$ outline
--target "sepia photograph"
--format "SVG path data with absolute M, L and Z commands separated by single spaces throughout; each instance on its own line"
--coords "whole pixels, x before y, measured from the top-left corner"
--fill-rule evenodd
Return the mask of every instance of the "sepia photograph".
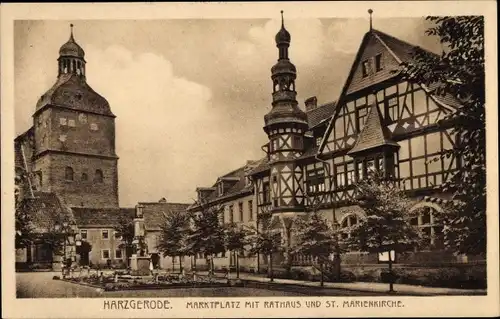
M 285 3 L 252 4 L 269 8 L 264 16 L 198 15 L 158 18 L 14 18 L 12 22 L 11 105 L 2 102 L 2 112 L 10 107 L 12 140 L 4 137 L 4 117 L 2 113 L 2 186 L 11 184 L 10 207 L 2 200 L 2 239 L 10 237 L 9 259 L 1 258 L 12 266 L 12 296 L 17 302 L 102 299 L 95 312 L 132 309 L 176 310 L 176 315 L 212 316 L 211 311 L 233 310 L 232 317 L 260 308 L 275 316 L 335 316 L 333 309 L 409 311 L 408 296 L 437 303 L 436 296 L 460 303 L 463 297 L 496 297 L 498 287 L 498 257 L 498 236 L 498 224 L 498 199 L 488 183 L 494 163 L 487 161 L 487 90 L 484 14 L 425 13 L 409 16 L 391 14 L 377 3 L 358 3 L 355 15 L 307 15 Z M 497 105 L 488 102 L 493 111 L 495 134 Z M 233 12 L 245 8 L 245 3 L 236 3 Z M 209 4 L 215 12 L 225 4 Z M 8 214 L 12 230 L 3 226 Z

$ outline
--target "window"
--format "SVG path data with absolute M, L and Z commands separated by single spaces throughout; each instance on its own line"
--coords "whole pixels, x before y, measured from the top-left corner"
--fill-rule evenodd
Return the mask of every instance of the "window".
M 351 227 L 359 223 L 359 218 L 357 215 L 350 213 L 343 218 L 340 224 L 340 227 L 344 229 Z M 341 235 L 343 239 L 350 238 L 352 234 L 348 233 L 343 233 Z
M 81 180 L 83 181 L 87 181 L 88 180 L 88 176 L 87 173 L 82 173 Z
M 354 163 L 352 162 L 348 163 L 347 164 L 347 185 L 349 185 L 354 184 L 355 180 L 355 174 Z
M 121 232 L 115 231 L 114 232 L 114 238 L 117 240 L 121 240 L 122 238 L 121 234 L 119 233 Z
M 314 165 L 309 165 L 307 169 L 306 181 L 308 193 L 324 192 L 325 190 L 325 172 L 323 167 L 322 164 L 318 164 Z
M 369 73 L 369 61 L 367 60 L 368 61 L 363 61 L 362 66 L 362 75 L 363 77 L 367 77 Z
M 66 126 L 67 124 L 67 120 L 66 118 L 62 118 L 62 116 L 59 120 L 61 126 Z
M 375 64 L 376 72 L 378 72 L 382 70 L 383 69 L 382 62 L 382 54 L 379 54 L 375 56 Z
M 232 223 L 234 222 L 233 209 L 233 205 L 230 205 L 229 208 L 229 222 Z
M 243 204 L 241 201 L 238 205 L 239 213 L 239 221 L 242 222 L 243 222 L 244 217 L 243 214 Z
M 120 249 L 116 249 L 115 252 L 115 258 L 118 259 L 122 259 L 122 250 Z
M 302 138 L 299 136 L 293 136 L 293 140 L 292 138 L 293 144 L 293 148 L 296 149 L 302 149 L 303 145 L 302 144 Z
M 344 187 L 346 183 L 345 176 L 344 167 L 344 163 L 340 164 L 338 164 L 335 166 L 336 172 L 336 179 L 337 187 Z
M 253 220 L 253 200 L 249 200 L 248 203 L 249 219 L 250 221 Z
M 95 172 L 95 174 L 94 181 L 98 183 L 102 183 L 103 181 L 103 172 L 99 169 L 98 168 Z
M 76 125 L 76 124 L 74 119 L 69 119 L 68 122 L 68 126 L 71 127 L 75 127 Z
M 101 250 L 101 253 L 102 259 L 110 259 L 110 251 L 107 249 L 103 249 L 105 250 Z
M 88 235 L 87 232 L 87 230 L 81 230 L 80 233 L 82 240 L 86 240 Z
M 362 107 L 358 109 L 358 129 L 361 130 L 364 126 L 368 111 L 368 108 L 366 107 Z
M 74 172 L 72 168 L 70 167 L 66 167 L 65 170 L 65 179 L 69 181 L 72 181 L 74 178 Z
M 102 230 L 102 239 L 109 239 L 109 231 L 107 230 Z
M 263 203 L 269 203 L 271 200 L 270 187 L 269 182 L 264 182 L 263 185 Z
M 93 131 L 97 131 L 98 129 L 98 125 L 95 123 L 91 123 L 90 125 L 90 129 Z
M 425 206 L 427 207 L 420 208 L 418 212 L 418 216 L 411 219 L 410 224 L 416 227 L 421 231 L 424 236 L 425 243 L 431 248 L 441 248 L 443 245 L 443 232 L 442 234 L 443 227 L 436 222 L 437 211 L 432 207 Z
M 391 96 L 393 97 L 389 97 L 386 99 L 387 115 L 387 121 L 391 122 L 392 121 L 397 121 L 399 117 L 398 98 L 397 96 Z

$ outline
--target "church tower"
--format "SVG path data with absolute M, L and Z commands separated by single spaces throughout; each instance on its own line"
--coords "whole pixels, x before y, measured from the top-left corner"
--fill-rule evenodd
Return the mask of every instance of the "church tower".
M 289 59 L 288 51 L 291 40 L 290 33 L 285 29 L 283 17 L 282 11 L 282 25 L 275 38 L 278 51 L 278 60 L 271 70 L 271 77 L 273 85 L 272 102 L 272 109 L 265 117 L 265 125 L 264 129 L 269 139 L 270 180 L 272 213 L 279 213 L 295 212 L 304 210 L 304 197 L 302 169 L 296 161 L 304 152 L 304 135 L 308 127 L 306 114 L 298 106 L 295 88 L 296 68 Z
M 117 166 L 118 158 L 115 152 L 115 118 L 106 99 L 94 91 L 87 82 L 85 52 L 76 42 L 73 35 L 73 25 L 71 25 L 71 33 L 68 41 L 60 47 L 57 66 L 58 74 L 55 84 L 39 98 L 33 115 L 34 145 L 32 161 L 33 165 L 32 169 L 36 177 L 39 190 L 57 193 L 70 206 L 97 207 L 118 207 L 118 185 Z

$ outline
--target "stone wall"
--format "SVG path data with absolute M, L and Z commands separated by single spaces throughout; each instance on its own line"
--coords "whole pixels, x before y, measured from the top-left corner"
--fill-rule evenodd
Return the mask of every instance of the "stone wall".
M 79 206 L 100 208 L 113 207 L 118 207 L 118 184 L 117 163 L 117 159 L 107 159 L 71 154 L 52 154 L 47 155 L 37 161 L 36 167 L 48 172 L 48 179 L 44 178 L 43 185 L 43 189 L 47 191 L 55 192 L 62 197 L 68 206 Z M 97 169 L 101 170 L 103 174 L 103 182 L 98 182 L 94 181 L 95 173 Z M 73 170 L 73 180 L 67 180 L 65 174 L 66 167 L 71 167 Z M 83 173 L 87 174 L 87 181 L 83 177 Z

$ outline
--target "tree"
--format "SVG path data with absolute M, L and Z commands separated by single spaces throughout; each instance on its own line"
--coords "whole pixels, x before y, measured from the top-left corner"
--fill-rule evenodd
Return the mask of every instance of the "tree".
M 160 241 L 157 248 L 163 253 L 163 256 L 170 256 L 172 259 L 172 263 L 173 271 L 175 268 L 175 257 L 179 256 L 179 268 L 182 273 L 182 257 L 184 254 L 184 234 L 189 222 L 188 217 L 184 212 L 176 211 L 172 211 L 164 216 L 165 218 L 163 224 L 159 227 L 161 228 Z
M 220 222 L 220 217 L 223 212 L 223 206 L 214 206 L 210 207 L 204 204 L 200 205 L 201 210 L 198 212 L 192 213 L 190 217 L 191 221 L 191 226 L 188 230 L 185 239 L 184 251 L 194 255 L 201 253 L 206 257 L 210 259 L 209 265 L 211 274 L 213 274 L 214 269 L 213 258 L 215 254 L 224 252 L 224 233 L 223 226 Z
M 28 248 L 28 262 L 30 261 L 31 255 L 29 249 L 35 237 L 33 224 L 30 212 L 32 211 L 32 199 L 22 196 L 22 189 L 27 178 L 25 173 L 16 171 L 15 182 L 15 248 Z
M 330 254 L 336 251 L 337 242 L 336 235 L 326 222 L 315 209 L 314 211 L 310 212 L 305 219 L 297 218 L 295 225 L 295 233 L 297 241 L 297 245 L 293 249 L 294 253 L 316 258 L 320 266 L 321 276 L 321 286 L 324 287 L 324 277 L 323 273 L 324 269 L 324 264 L 328 261 Z
M 448 95 L 458 98 L 462 105 L 439 123 L 445 127 L 452 123 L 452 132 L 459 138 L 459 146 L 442 155 L 449 157 L 453 155 L 460 160 L 458 170 L 454 177 L 442 185 L 444 191 L 452 191 L 455 204 L 448 207 L 448 215 L 443 218 L 445 245 L 459 254 L 469 254 L 486 253 L 486 142 L 484 40 L 484 18 L 479 16 L 438 17 L 432 16 L 426 18 L 435 24 L 426 31 L 427 35 L 439 37 L 444 49 L 442 55 L 436 55 L 421 49 L 417 49 L 412 60 L 403 64 L 403 77 L 409 80 L 425 84 L 431 89 L 433 95 Z
M 247 245 L 247 238 L 248 232 L 243 227 L 238 227 L 235 223 L 230 223 L 225 226 L 224 232 L 225 236 L 224 240 L 225 248 L 228 251 L 235 254 L 236 264 L 236 270 L 237 278 L 239 278 L 239 272 L 240 274 L 239 265 L 239 256 L 240 252 L 244 249 L 245 245 Z
M 271 213 L 263 213 L 258 215 L 258 223 L 257 227 L 251 227 L 253 234 L 249 238 L 249 242 L 253 245 L 249 251 L 251 255 L 262 254 L 267 257 L 269 261 L 268 272 L 268 276 L 273 283 L 273 277 L 272 258 L 273 254 L 278 252 L 282 250 L 281 238 L 281 234 L 275 230 L 271 228 Z
M 119 246 L 120 249 L 124 249 L 127 262 L 128 266 L 130 262 L 130 258 L 134 252 L 134 244 L 135 232 L 133 219 L 128 216 L 124 215 L 120 215 L 115 231 L 117 232 L 118 236 L 121 236 L 121 242 Z
M 355 204 L 359 205 L 365 212 L 366 218 L 362 219 L 359 223 L 346 230 L 351 235 L 347 241 L 348 247 L 364 251 L 382 253 L 386 252 L 389 256 L 388 264 L 389 268 L 389 272 L 390 292 L 394 291 L 393 286 L 392 260 L 391 251 L 397 254 L 419 246 L 422 241 L 422 234 L 409 222 L 414 215 L 410 212 L 411 202 L 407 197 L 403 190 L 399 189 L 396 181 L 383 178 L 383 174 L 379 172 L 371 172 L 368 177 L 362 180 L 355 185 L 357 197 Z

